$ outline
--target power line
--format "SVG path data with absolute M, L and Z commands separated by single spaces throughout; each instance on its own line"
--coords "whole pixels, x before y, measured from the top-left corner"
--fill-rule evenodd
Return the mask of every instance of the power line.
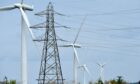
M 94 31 L 109 31 L 113 30 L 111 31 L 120 30 L 135 30 L 140 29 L 140 27 L 138 26 L 130 26 L 129 28 L 129 25 L 115 24 L 110 23 L 106 23 L 98 21 L 99 22 L 101 23 L 108 24 L 108 26 L 106 25 L 106 26 L 102 24 L 99 25 L 95 24 L 86 23 L 83 25 L 88 25 L 89 26 L 88 29 L 91 25 L 93 29 L 93 27 L 98 27 L 107 28 L 105 29 L 97 29 Z M 74 30 L 78 28 L 75 27 L 68 27 L 71 28 L 73 30 L 74 28 Z M 74 22 L 75 21 L 76 22 L 78 22 L 74 20 L 72 21 L 70 21 L 68 19 L 68 22 Z M 97 21 L 94 21 L 94 23 L 97 23 Z M 110 26 L 115 26 L 115 28 L 114 28 Z M 92 32 L 90 31 L 84 31 L 87 32 Z M 67 22 L 67 20 L 65 21 Z M 86 28 L 87 30 L 87 27 Z M 117 27 L 117 28 L 116 29 L 116 27 Z
M 139 9 L 134 9 L 126 10 L 122 10 L 110 12 L 100 13 L 86 13 L 87 16 L 98 16 L 109 15 L 113 15 L 126 14 L 135 14 L 140 13 L 140 9 L 138 8 Z M 69 14 L 68 16 L 70 17 L 77 16 L 84 16 L 86 14 Z M 67 14 L 66 13 L 66 15 L 67 15 Z

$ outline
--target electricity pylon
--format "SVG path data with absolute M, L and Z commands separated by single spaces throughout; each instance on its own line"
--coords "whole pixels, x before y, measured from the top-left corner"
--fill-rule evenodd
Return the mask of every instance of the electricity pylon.
M 47 10 L 37 13 L 36 15 L 41 16 L 45 16 L 46 20 L 45 23 L 37 24 L 39 25 L 32 26 L 32 28 L 45 28 L 45 34 L 43 39 L 35 40 L 36 41 L 42 41 L 44 42 L 43 47 L 42 56 L 40 69 L 38 81 L 38 84 L 52 84 L 50 83 L 59 84 L 64 84 L 63 81 L 63 77 L 61 67 L 59 53 L 57 43 L 56 35 L 54 25 L 54 13 L 53 6 L 50 2 L 47 8 Z

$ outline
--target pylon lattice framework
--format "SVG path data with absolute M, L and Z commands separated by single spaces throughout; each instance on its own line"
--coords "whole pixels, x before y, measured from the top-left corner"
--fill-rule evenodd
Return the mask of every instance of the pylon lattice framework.
M 63 81 L 63 77 L 61 67 L 59 55 L 57 43 L 55 30 L 54 27 L 54 12 L 53 7 L 51 3 L 52 2 L 50 2 L 47 8 L 47 10 L 41 12 L 35 15 L 40 15 L 38 16 L 42 15 L 40 16 L 45 15 L 46 17 L 45 27 L 44 24 L 44 23 L 39 24 L 31 27 L 34 28 L 46 28 L 45 34 L 45 38 L 40 40 L 35 40 L 38 41 L 44 41 L 42 56 L 40 70 L 39 75 L 38 84 L 48 84 L 52 83 L 59 84 L 64 84 Z

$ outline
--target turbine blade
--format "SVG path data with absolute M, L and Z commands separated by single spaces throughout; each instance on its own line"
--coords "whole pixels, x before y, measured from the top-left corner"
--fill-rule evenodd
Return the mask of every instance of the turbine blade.
M 33 40 L 35 39 L 35 37 L 31 29 L 30 28 L 30 24 L 27 17 L 26 13 L 24 12 L 22 8 L 20 8 L 21 13 L 24 20 L 30 33 Z
M 72 45 L 61 45 L 58 47 L 72 47 Z
M 90 75 L 90 73 L 86 65 L 84 67 L 87 73 Z
M 62 45 L 59 47 L 72 47 L 77 48 L 81 48 L 81 46 L 79 45 L 72 44 L 68 44 L 66 45 Z
M 76 36 L 74 41 L 73 44 L 75 44 L 78 38 L 80 32 L 85 21 L 87 16 L 85 16 L 81 24 Z
M 102 67 L 103 65 L 103 68 L 106 64 L 107 63 L 103 63 Z
M 78 63 L 79 65 L 80 63 L 79 59 L 77 53 L 77 52 L 74 46 L 73 47 L 74 53 L 77 61 Z
M 15 9 L 16 8 L 13 4 L 13 6 L 10 6 L 0 7 L 0 11 L 7 11 Z
M 27 25 L 27 27 L 31 27 L 30 26 L 27 16 L 23 10 L 24 9 L 20 8 L 21 13 L 23 18 Z
M 100 67 L 102 65 L 99 63 L 96 64 Z

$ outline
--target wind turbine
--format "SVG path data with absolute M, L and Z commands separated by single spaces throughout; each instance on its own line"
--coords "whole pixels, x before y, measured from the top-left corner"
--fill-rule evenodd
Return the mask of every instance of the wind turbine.
M 78 44 L 76 44 L 76 42 L 77 40 L 82 27 L 86 19 L 86 16 L 85 16 L 81 24 L 77 34 L 76 35 L 75 39 L 74 39 L 73 43 L 65 45 L 60 46 L 63 47 L 72 47 L 74 52 L 73 63 L 73 78 L 74 84 L 77 84 L 77 66 L 78 68 L 77 63 L 80 64 L 80 63 L 77 53 L 76 48 L 80 48 L 82 47 Z
M 23 0 L 21 0 L 21 3 L 16 3 L 10 6 L 0 7 L 0 11 L 9 11 L 15 9 L 19 9 L 21 14 L 21 84 L 27 84 L 28 80 L 27 82 L 28 77 L 27 79 L 28 75 L 27 77 L 27 49 L 26 44 L 27 36 L 26 38 L 27 30 L 28 29 L 32 37 L 33 40 L 34 38 L 34 36 L 30 28 L 29 29 L 30 26 L 27 16 L 25 12 L 26 10 L 29 11 L 33 11 L 33 6 L 29 6 L 29 5 L 23 3 Z
M 83 84 L 86 84 L 85 73 L 86 71 L 90 76 L 90 73 L 88 69 L 86 64 L 82 64 L 84 65 L 79 66 L 79 68 L 82 68 L 83 72 L 83 80 L 84 80 Z
M 99 65 L 100 71 L 100 78 L 104 84 L 104 79 L 103 74 L 104 68 L 106 64 L 107 63 L 100 64 L 102 63 L 97 63 L 98 67 Z

